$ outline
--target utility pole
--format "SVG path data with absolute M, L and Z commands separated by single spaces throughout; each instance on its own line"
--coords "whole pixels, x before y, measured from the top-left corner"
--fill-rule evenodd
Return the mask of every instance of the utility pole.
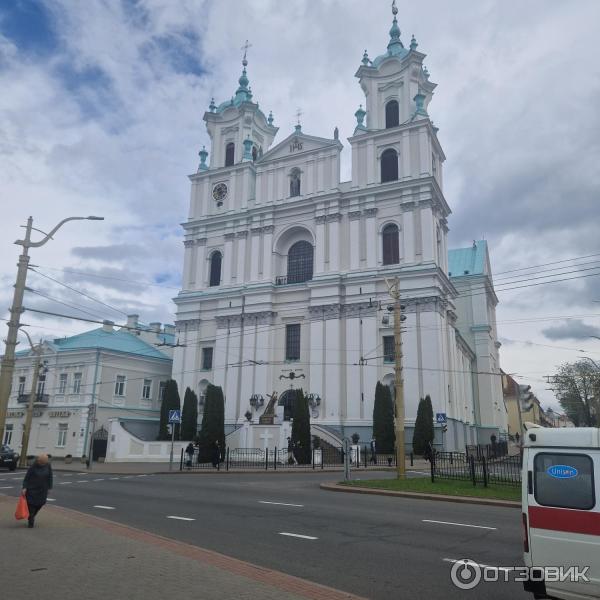
M 396 415 L 395 422 L 397 475 L 398 480 L 406 478 L 405 463 L 405 418 L 404 395 L 402 373 L 402 353 L 401 324 L 407 317 L 401 313 L 405 307 L 401 304 L 400 297 L 400 286 L 399 279 L 397 276 L 392 284 L 386 280 L 388 287 L 389 294 L 394 300 L 393 313 L 394 311 L 394 330 L 395 384 L 395 411 Z
M 41 339 L 37 347 L 34 347 L 28 333 L 24 331 L 27 336 L 33 352 L 35 353 L 35 360 L 34 362 L 31 389 L 28 400 L 28 404 L 26 414 L 26 418 L 22 436 L 21 452 L 19 462 L 19 467 L 24 468 L 27 466 L 27 460 L 28 450 L 32 421 L 34 404 L 37 393 L 39 374 L 41 368 L 42 348 L 42 342 Z
M 29 248 L 43 246 L 64 223 L 73 220 L 103 220 L 103 217 L 70 217 L 62 220 L 47 234 L 33 227 L 33 219 L 30 215 L 25 226 L 25 238 L 21 240 L 16 240 L 15 244 L 23 246 L 22 252 L 19 257 L 17 275 L 14 290 L 13 300 L 10 310 L 8 325 L 8 333 L 5 343 L 5 352 L 0 365 L 0 439 L 3 438 L 5 426 L 7 408 L 11 390 L 15 363 L 15 353 L 21 313 L 23 312 L 23 300 L 29 263 Z M 31 234 L 33 230 L 38 231 L 46 237 L 36 243 L 31 241 Z

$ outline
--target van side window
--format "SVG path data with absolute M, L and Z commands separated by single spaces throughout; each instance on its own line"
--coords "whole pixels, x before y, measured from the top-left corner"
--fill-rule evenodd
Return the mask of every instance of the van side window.
M 539 505 L 575 509 L 588 510 L 595 506 L 593 462 L 590 456 L 581 454 L 549 453 L 543 452 L 537 454 L 534 459 L 534 498 Z

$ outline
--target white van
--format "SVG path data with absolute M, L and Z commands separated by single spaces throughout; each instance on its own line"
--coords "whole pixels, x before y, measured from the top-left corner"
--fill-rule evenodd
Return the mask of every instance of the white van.
M 572 599 L 585 600 L 600 598 L 600 428 L 544 428 L 527 423 L 524 438 L 522 499 L 524 538 L 524 560 L 526 566 L 545 569 L 536 572 L 535 581 L 531 579 L 524 584 L 525 590 L 534 594 L 534 598 Z

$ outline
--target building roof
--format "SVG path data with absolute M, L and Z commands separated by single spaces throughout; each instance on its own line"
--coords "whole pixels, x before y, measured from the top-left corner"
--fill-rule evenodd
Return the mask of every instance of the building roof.
M 475 275 L 482 275 L 487 274 L 485 270 L 487 253 L 487 242 L 484 240 L 474 241 L 471 247 L 454 249 L 449 250 L 448 255 L 448 269 L 450 277 L 457 277 Z
M 154 346 L 123 329 L 108 331 L 102 327 L 73 336 L 62 338 L 58 338 L 46 343 L 51 349 L 57 352 L 94 349 L 116 351 L 140 357 L 171 360 L 167 355 Z M 17 352 L 17 356 L 26 356 L 30 354 L 30 349 Z
M 152 358 L 168 359 L 168 357 L 157 348 L 144 341 L 137 336 L 121 329 L 117 330 L 108 331 L 102 328 L 98 328 L 84 333 L 66 338 L 56 339 L 53 342 L 59 352 L 68 350 L 91 349 L 99 349 L 110 350 Z

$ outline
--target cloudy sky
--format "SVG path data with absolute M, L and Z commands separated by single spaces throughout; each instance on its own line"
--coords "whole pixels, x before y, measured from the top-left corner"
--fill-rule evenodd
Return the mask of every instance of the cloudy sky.
M 338 125 L 342 141 L 353 133 L 355 110 L 364 99 L 354 75 L 366 47 L 372 58 L 385 51 L 391 19 L 389 2 L 382 0 L 246 0 L 121 0 L 8 0 L 0 3 L 0 310 L 5 319 L 12 292 L 21 226 L 33 214 L 36 227 L 48 231 L 63 216 L 97 214 L 107 220 L 68 223 L 48 245 L 33 251 L 32 263 L 40 267 L 27 280 L 36 293 L 26 294 L 26 305 L 56 312 L 121 321 L 126 312 L 139 312 L 144 320 L 174 321 L 172 298 L 180 282 L 182 251 L 180 223 L 186 218 L 189 193 L 188 175 L 197 169 L 199 148 L 209 141 L 201 118 L 213 95 L 218 103 L 231 97 L 238 84 L 242 43 L 250 39 L 248 72 L 255 99 L 265 111 L 273 110 L 280 140 L 292 131 L 296 109 L 302 107 L 304 132 L 329 137 Z M 503 368 L 533 386 L 545 405 L 555 403 L 542 378 L 559 364 L 585 355 L 600 361 L 600 329 L 600 253 L 598 226 L 600 195 L 600 79 L 598 70 L 600 3 L 596 0 L 425 0 L 410 2 L 399 1 L 399 23 L 405 45 L 414 32 L 437 90 L 429 109 L 446 153 L 445 195 L 453 211 L 450 220 L 452 247 L 470 244 L 473 239 L 488 239 L 500 302 L 498 317 Z M 86 329 L 85 323 L 25 314 L 23 319 L 38 336 L 56 337 Z M 100 306 L 46 278 L 60 280 L 106 303 Z M 348 144 L 343 154 L 343 179 L 350 178 Z M 570 279 L 548 285 L 548 279 Z

